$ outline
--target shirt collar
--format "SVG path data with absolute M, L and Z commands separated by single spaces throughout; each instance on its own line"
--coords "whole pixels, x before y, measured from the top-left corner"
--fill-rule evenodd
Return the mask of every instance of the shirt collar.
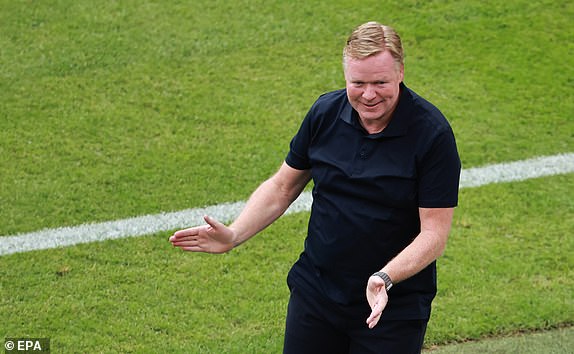
M 411 103 L 413 98 L 410 90 L 401 81 L 400 86 L 400 90 L 399 101 L 396 107 L 391 120 L 386 128 L 382 132 L 374 134 L 367 135 L 372 138 L 404 136 L 407 133 L 409 120 L 409 114 L 412 107 Z M 358 114 L 347 99 L 345 104 L 340 114 L 339 118 L 351 125 L 359 129 L 364 130 L 360 124 Z

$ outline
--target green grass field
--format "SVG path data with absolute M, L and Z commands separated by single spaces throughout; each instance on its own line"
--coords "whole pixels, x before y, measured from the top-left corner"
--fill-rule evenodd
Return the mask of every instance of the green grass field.
M 321 92 L 342 88 L 341 51 L 348 33 L 359 24 L 374 19 L 394 26 L 401 34 L 406 53 L 406 84 L 438 106 L 449 119 L 456 135 L 464 168 L 574 151 L 574 4 L 567 1 L 403 1 L 100 1 L 0 1 L 0 235 L 6 236 L 49 228 L 125 218 L 246 199 L 254 188 L 278 168 L 306 111 Z M 308 213 L 287 215 L 250 242 L 228 254 L 216 256 L 181 253 L 167 243 L 170 232 L 0 257 L 0 335 L 7 337 L 50 337 L 53 352 L 127 352 L 280 353 L 288 292 L 284 279 L 302 249 Z M 566 327 L 574 325 L 574 218 L 574 175 L 568 174 L 461 190 L 460 201 L 446 254 L 438 261 L 439 289 L 425 343 L 428 348 L 449 343 Z M 572 342 L 572 332 L 555 338 Z

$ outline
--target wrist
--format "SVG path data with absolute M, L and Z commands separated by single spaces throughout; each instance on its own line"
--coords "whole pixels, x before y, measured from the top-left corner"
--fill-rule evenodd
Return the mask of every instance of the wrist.
M 232 249 L 240 245 L 242 242 L 240 239 L 240 237 L 238 231 L 232 226 L 234 225 L 230 225 L 229 228 L 229 229 L 231 232 L 230 242 L 231 246 Z
M 391 278 L 390 277 L 387 273 L 382 271 L 379 271 L 374 273 L 373 272 L 372 276 L 376 276 L 380 278 L 384 281 L 385 285 L 385 290 L 388 292 L 393 286 L 394 285 Z

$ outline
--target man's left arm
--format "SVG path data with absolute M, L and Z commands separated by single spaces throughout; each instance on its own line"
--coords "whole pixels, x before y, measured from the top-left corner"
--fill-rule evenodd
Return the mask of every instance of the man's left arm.
M 454 210 L 454 208 L 419 208 L 419 212 L 421 225 L 421 231 L 409 246 L 408 246 L 380 270 L 387 274 L 393 283 L 397 283 L 406 279 L 416 274 L 425 268 L 443 254 L 451 227 Z M 369 328 L 373 328 L 378 321 L 388 301 L 384 280 L 378 276 L 371 276 L 368 281 L 366 292 L 368 301 L 371 308 L 372 312 L 367 321 Z

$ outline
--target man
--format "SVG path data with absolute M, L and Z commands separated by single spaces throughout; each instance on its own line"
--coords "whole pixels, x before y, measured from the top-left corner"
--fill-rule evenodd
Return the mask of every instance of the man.
M 291 291 L 287 313 L 284 353 L 416 353 L 421 351 L 432 302 L 436 292 L 436 274 L 435 261 L 444 251 L 458 197 L 460 162 L 451 128 L 439 110 L 404 85 L 403 49 L 400 38 L 392 28 L 375 22 L 370 22 L 355 28 L 344 49 L 343 60 L 346 89 L 324 94 L 313 105 L 291 143 L 288 155 L 277 173 L 257 188 L 236 220 L 228 227 L 206 215 L 206 225 L 176 232 L 170 239 L 173 245 L 187 251 L 217 253 L 227 252 L 241 244 L 276 220 L 299 195 L 310 180 L 314 182 L 312 207 L 304 251 L 289 273 L 287 281 Z

